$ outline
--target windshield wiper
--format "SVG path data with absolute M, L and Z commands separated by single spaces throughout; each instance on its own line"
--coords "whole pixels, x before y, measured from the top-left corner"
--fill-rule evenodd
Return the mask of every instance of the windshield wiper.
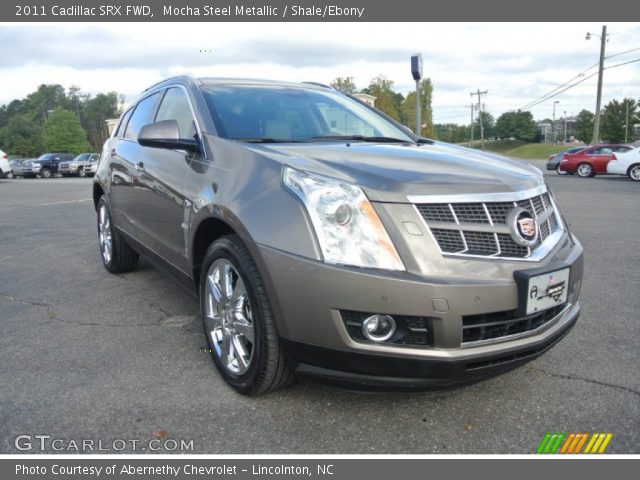
M 233 140 L 245 142 L 250 143 L 302 143 L 306 142 L 305 140 L 283 139 L 279 138 L 265 137 L 248 137 L 246 138 L 234 138 Z
M 368 142 L 391 143 L 414 143 L 408 139 L 403 139 L 391 137 L 379 136 L 348 135 L 329 135 L 327 136 L 315 136 L 309 137 L 309 140 L 351 140 Z

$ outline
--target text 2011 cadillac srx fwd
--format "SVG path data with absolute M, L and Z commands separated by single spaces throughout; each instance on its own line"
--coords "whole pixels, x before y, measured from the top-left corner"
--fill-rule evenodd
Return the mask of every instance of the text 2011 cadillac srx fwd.
M 204 326 L 214 362 L 225 380 L 242 394 L 260 394 L 289 383 L 294 372 L 344 384 L 372 388 L 433 388 L 477 381 L 525 363 L 547 350 L 568 332 L 579 316 L 578 299 L 583 271 L 581 245 L 569 231 L 539 170 L 520 162 L 420 138 L 376 110 L 343 93 L 321 85 L 229 79 L 196 79 L 179 77 L 151 86 L 123 116 L 102 152 L 93 188 L 102 261 L 111 273 L 133 270 L 141 253 L 198 292 Z

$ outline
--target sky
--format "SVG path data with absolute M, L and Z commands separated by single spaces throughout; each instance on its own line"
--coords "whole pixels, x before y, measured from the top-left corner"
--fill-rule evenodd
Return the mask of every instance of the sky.
M 470 118 L 471 91 L 488 91 L 483 98 L 484 108 L 496 118 L 503 112 L 523 108 L 562 85 L 584 80 L 581 84 L 529 108 L 535 119 L 552 118 L 554 101 L 556 118 L 577 114 L 581 109 L 595 110 L 597 75 L 584 79 L 597 70 L 600 46 L 599 37 L 585 38 L 586 32 L 601 34 L 602 23 L 563 23 L 353 23 L 110 23 L 0 24 L 0 105 L 25 96 L 44 83 L 58 83 L 67 88 L 74 84 L 82 88 L 82 93 L 119 92 L 131 102 L 148 86 L 167 77 L 184 74 L 214 77 L 240 77 L 328 83 L 338 76 L 352 76 L 358 89 L 366 87 L 372 78 L 382 75 L 394 82 L 394 88 L 404 94 L 415 88 L 410 69 L 410 56 L 419 52 L 423 55 L 424 73 L 433 83 L 433 118 L 435 123 L 469 124 Z M 619 64 L 640 59 L 640 23 L 609 23 L 606 55 L 604 76 L 603 105 L 612 99 L 640 98 L 640 61 L 615 67 Z

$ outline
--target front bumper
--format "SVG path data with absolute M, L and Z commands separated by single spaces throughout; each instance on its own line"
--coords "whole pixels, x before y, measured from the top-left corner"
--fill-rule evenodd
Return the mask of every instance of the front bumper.
M 542 263 L 453 259 L 447 260 L 461 272 L 456 278 L 418 275 L 407 272 L 397 273 L 337 266 L 295 256 L 261 245 L 252 246 L 267 285 L 279 328 L 292 368 L 301 373 L 351 384 L 403 387 L 434 387 L 466 383 L 494 375 L 522 364 L 541 354 L 567 333 L 577 320 L 580 310 L 577 300 L 582 277 L 582 246 L 573 238 L 566 235 Z M 513 267 L 512 272 L 542 266 L 567 265 L 571 267 L 566 308 L 541 327 L 525 333 L 472 344 L 463 344 L 462 329 L 464 316 L 514 310 L 519 308 L 517 286 L 511 275 L 501 278 L 489 275 L 485 278 L 464 276 L 464 270 L 505 271 L 505 263 Z M 382 344 L 358 341 L 351 337 L 342 315 L 343 311 L 379 313 L 394 316 L 421 316 L 429 319 L 433 341 L 427 346 Z
M 59 173 L 63 175 L 74 174 L 78 172 L 81 167 L 75 167 L 75 168 L 68 166 L 60 166 L 59 169 Z

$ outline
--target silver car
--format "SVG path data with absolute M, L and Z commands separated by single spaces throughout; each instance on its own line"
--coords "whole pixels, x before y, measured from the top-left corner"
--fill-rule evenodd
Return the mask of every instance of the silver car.
M 362 388 L 431 388 L 474 382 L 514 368 L 542 354 L 568 333 L 580 315 L 578 298 L 583 274 L 583 249 L 561 216 L 554 197 L 537 168 L 502 157 L 412 136 L 404 127 L 357 99 L 328 87 L 315 84 L 178 77 L 150 87 L 122 117 L 111 138 L 104 145 L 93 186 L 101 258 L 108 272 L 119 273 L 136 269 L 139 253 L 147 256 L 199 295 L 204 328 L 214 363 L 225 380 L 239 392 L 254 396 L 289 384 L 295 373 Z
M 72 160 L 59 163 L 59 173 L 63 176 L 77 176 L 82 177 L 86 176 L 85 170 L 85 166 L 91 164 L 96 164 L 100 155 L 97 153 L 84 153 L 77 156 Z

